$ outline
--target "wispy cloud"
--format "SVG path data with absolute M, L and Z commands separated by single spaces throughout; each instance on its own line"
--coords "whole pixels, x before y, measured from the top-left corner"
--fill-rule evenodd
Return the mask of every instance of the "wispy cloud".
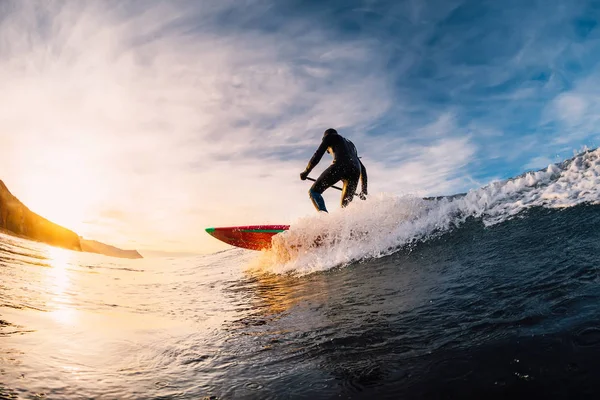
M 336 127 L 355 142 L 369 171 L 371 192 L 438 194 L 462 191 L 498 175 L 507 177 L 569 145 L 577 147 L 594 136 L 595 90 L 593 84 L 574 84 L 584 76 L 575 63 L 591 74 L 596 63 L 596 27 L 584 18 L 591 10 L 584 2 L 551 1 L 542 7 L 489 1 L 347 1 L 307 4 L 260 0 L 248 2 L 202 1 L 57 2 L 3 1 L 0 23 L 0 172 L 9 186 L 29 207 L 88 236 L 120 245 L 193 251 L 211 243 L 202 228 L 212 225 L 288 222 L 313 210 L 306 193 L 309 186 L 297 178 L 315 149 L 325 128 Z M 326 199 L 337 202 L 339 193 L 330 192 Z
M 2 169 L 7 172 L 6 180 L 32 209 L 52 213 L 55 203 L 39 197 L 41 187 L 61 201 L 84 205 L 77 217 L 96 212 L 95 223 L 81 228 L 85 233 L 105 240 L 146 237 L 147 245 L 158 245 L 165 236 L 176 237 L 187 250 L 203 237 L 202 228 L 210 224 L 226 223 L 265 222 L 265 217 L 286 219 L 308 208 L 304 192 L 295 181 L 307 154 L 299 154 L 297 149 L 317 145 L 320 133 L 326 126 L 365 127 L 388 109 L 391 100 L 386 75 L 380 70 L 379 58 L 364 42 L 338 43 L 328 40 L 327 33 L 316 29 L 302 31 L 296 22 L 277 34 L 238 30 L 216 34 L 210 27 L 225 7 L 181 9 L 179 3 L 144 3 L 145 12 L 135 14 L 122 7 L 105 8 L 89 3 L 47 3 L 41 8 L 16 1 L 0 27 L 2 38 L 0 74 L 7 84 L 0 95 L 2 134 Z M 115 225 L 114 219 L 105 217 L 109 209 L 129 216 Z M 275 196 L 280 207 L 273 206 Z

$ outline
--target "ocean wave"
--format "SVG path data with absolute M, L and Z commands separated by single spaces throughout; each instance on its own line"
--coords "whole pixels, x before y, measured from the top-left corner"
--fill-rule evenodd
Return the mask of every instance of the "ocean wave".
M 272 249 L 264 252 L 251 268 L 265 270 L 269 272 L 305 274 L 329 269 L 365 259 L 385 256 L 411 245 L 437 237 L 461 226 L 469 218 L 476 218 L 489 227 L 512 218 L 533 207 L 558 208 L 570 207 L 585 203 L 598 204 L 600 199 L 600 149 L 586 151 L 562 163 L 552 164 L 539 171 L 528 172 L 514 178 L 494 182 L 464 194 L 431 199 L 424 199 L 413 196 L 396 196 L 388 194 L 373 195 L 366 201 L 355 201 L 346 208 L 333 211 L 329 214 L 321 213 L 302 218 L 293 223 L 288 231 L 274 237 Z

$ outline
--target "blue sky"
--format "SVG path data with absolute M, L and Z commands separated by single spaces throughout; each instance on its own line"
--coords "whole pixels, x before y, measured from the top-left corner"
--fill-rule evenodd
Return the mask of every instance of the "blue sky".
M 126 247 L 194 252 L 211 244 L 201 228 L 209 226 L 291 222 L 314 211 L 307 197 L 308 185 L 297 178 L 318 145 L 324 128 L 334 127 L 355 142 L 369 172 L 371 193 L 437 195 L 461 192 L 568 158 L 585 146 L 596 147 L 599 139 L 600 47 L 598 24 L 600 5 L 584 1 L 232 1 L 139 1 L 114 2 L 6 1 L 0 5 L 0 77 L 4 83 L 0 98 L 0 178 L 32 209 L 89 237 Z M 337 205 L 339 193 L 327 192 L 327 204 Z M 330 162 L 324 157 L 314 177 Z
M 380 114 L 363 125 L 349 125 L 345 131 L 361 130 L 371 137 L 403 137 L 410 144 L 427 145 L 434 138 L 467 138 L 475 150 L 459 173 L 465 173 L 478 182 L 513 176 L 526 170 L 540 168 L 569 156 L 584 145 L 597 146 L 597 129 L 584 120 L 594 120 L 592 93 L 582 93 L 587 80 L 593 81 L 599 57 L 597 25 L 600 5 L 582 1 L 510 2 L 484 1 L 286 1 L 280 2 L 250 2 L 247 7 L 236 6 L 219 11 L 209 29 L 221 35 L 238 35 L 240 31 L 270 36 L 286 42 L 307 43 L 306 50 L 292 55 L 282 51 L 282 56 L 302 74 L 305 65 L 339 70 L 338 80 L 379 79 L 383 86 L 380 98 L 387 102 Z M 312 56 L 310 49 L 315 29 L 326 46 L 357 47 L 366 52 L 364 60 L 333 59 L 343 64 L 333 67 Z M 391 155 L 375 152 L 368 157 L 377 158 L 386 165 L 409 160 L 411 156 L 394 147 Z M 424 136 L 421 130 L 444 119 L 450 127 Z M 286 157 L 299 155 L 295 148 L 282 152 L 272 151 L 268 154 Z M 315 80 L 315 85 L 336 87 L 335 78 L 325 81 Z M 353 98 L 347 98 L 349 104 L 357 101 Z

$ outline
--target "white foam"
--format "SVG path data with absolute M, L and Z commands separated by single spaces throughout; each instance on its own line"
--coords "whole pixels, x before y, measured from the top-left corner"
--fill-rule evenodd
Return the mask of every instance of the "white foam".
M 433 237 L 459 226 L 469 217 L 482 218 L 484 224 L 490 226 L 506 220 L 526 209 L 536 206 L 555 208 L 569 207 L 584 203 L 597 204 L 600 200 L 600 149 L 587 151 L 563 163 L 550 165 L 545 169 L 503 181 L 495 181 L 481 188 L 469 191 L 465 196 L 435 200 L 425 200 L 411 196 L 400 197 L 384 194 L 372 196 L 366 201 L 356 200 L 346 208 L 337 210 L 329 214 L 320 213 L 302 218 L 292 224 L 290 231 L 274 236 L 272 249 L 263 253 L 257 262 L 261 269 L 277 273 L 292 272 L 302 274 L 325 270 L 359 260 L 387 255 L 406 245 Z

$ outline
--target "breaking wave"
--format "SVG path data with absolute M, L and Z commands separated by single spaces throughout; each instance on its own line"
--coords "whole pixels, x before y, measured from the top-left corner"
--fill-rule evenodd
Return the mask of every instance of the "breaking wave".
M 414 196 L 397 196 L 382 194 L 372 196 L 366 201 L 355 201 L 346 208 L 334 211 L 329 214 L 321 213 L 302 218 L 293 223 L 288 231 L 274 237 L 272 250 L 263 252 L 253 267 L 267 272 L 304 274 L 325 270 L 365 259 L 386 256 L 408 246 L 436 237 L 459 227 L 469 218 L 479 219 L 485 226 L 491 226 L 505 221 L 532 207 L 559 208 L 572 207 L 583 203 L 596 204 L 600 201 L 600 149 L 584 152 L 564 162 L 550 165 L 544 169 L 523 174 L 515 178 L 494 182 L 464 194 L 425 200 Z

